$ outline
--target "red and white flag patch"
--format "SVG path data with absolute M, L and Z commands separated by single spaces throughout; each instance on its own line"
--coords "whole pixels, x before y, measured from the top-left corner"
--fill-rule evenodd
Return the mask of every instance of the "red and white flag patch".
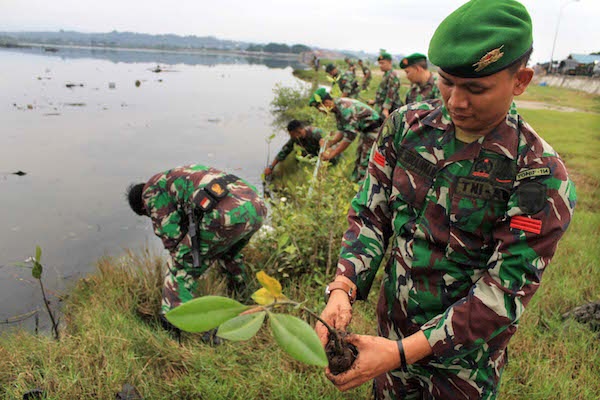
M 524 216 L 515 216 L 511 218 L 510 227 L 515 229 L 519 229 L 528 232 L 539 234 L 541 233 L 542 221 L 538 219 L 531 218 Z
M 385 158 L 380 152 L 376 150 L 373 158 L 374 162 L 382 167 L 386 166 L 385 165 Z

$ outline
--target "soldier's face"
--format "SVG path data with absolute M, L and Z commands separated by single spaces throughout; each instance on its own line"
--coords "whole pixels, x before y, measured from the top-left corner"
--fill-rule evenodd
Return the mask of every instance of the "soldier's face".
M 387 71 L 391 70 L 392 64 L 393 63 L 389 60 L 387 60 L 383 59 L 378 61 L 380 68 L 382 71 L 387 72 Z
M 413 66 L 409 66 L 404 69 L 408 80 L 412 83 L 414 83 L 418 81 L 418 72 L 417 67 Z
M 533 76 L 533 71 L 529 68 L 522 68 L 516 73 L 512 73 L 506 69 L 490 76 L 479 78 L 461 78 L 439 71 L 440 78 L 439 83 L 439 88 L 454 125 L 467 133 L 485 135 L 504 120 L 514 97 L 523 93 Z
M 306 134 L 306 132 L 304 128 L 298 128 L 294 130 L 290 132 L 289 132 L 291 137 L 294 139 L 296 139 L 303 138 Z

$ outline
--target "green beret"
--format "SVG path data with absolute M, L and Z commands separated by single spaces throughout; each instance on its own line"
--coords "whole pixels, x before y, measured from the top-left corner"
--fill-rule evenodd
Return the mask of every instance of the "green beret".
M 326 73 L 329 73 L 335 69 L 336 67 L 335 65 L 330 63 L 330 64 L 327 65 L 325 69 Z
M 378 57 L 377 61 L 386 60 L 392 61 L 392 56 L 391 54 L 384 51 L 383 52 L 382 51 Z
M 442 21 L 435 32 L 430 42 L 428 54 L 431 62 L 445 72 L 458 77 L 471 78 L 489 76 L 510 66 L 529 51 L 532 47 L 532 25 L 530 15 L 522 4 L 513 0 L 471 0 L 456 10 Z
M 322 103 L 323 99 L 327 97 L 328 98 L 330 97 L 326 89 L 324 88 L 318 88 L 313 94 L 309 100 L 309 106 L 314 106 L 319 104 Z
M 420 53 L 415 53 L 403 58 L 400 63 L 400 68 L 404 69 L 405 68 L 409 66 L 413 65 L 418 62 L 424 60 L 428 59 L 427 58 L 426 56 Z

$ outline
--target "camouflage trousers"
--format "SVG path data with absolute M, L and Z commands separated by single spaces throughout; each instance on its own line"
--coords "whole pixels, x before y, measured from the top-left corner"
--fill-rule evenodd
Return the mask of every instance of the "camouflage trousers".
M 262 224 L 262 217 L 250 223 L 243 225 L 236 225 L 239 229 L 222 229 L 217 236 L 203 230 L 200 234 L 200 268 L 193 267 L 193 260 L 191 251 L 183 255 L 183 263 L 177 267 L 171 264 L 168 269 L 164 280 L 161 310 L 163 314 L 176 307 L 194 298 L 198 290 L 198 279 L 214 264 L 218 266 L 221 273 L 226 277 L 229 291 L 235 295 L 239 295 L 244 292 L 248 278 L 241 251 L 249 241 L 252 235 L 259 230 Z M 185 236 L 184 241 L 189 241 L 189 235 Z M 210 223 L 201 225 L 204 227 Z
M 371 149 L 376 139 L 377 135 L 377 131 L 372 132 L 364 133 L 363 132 L 360 136 L 357 148 L 356 159 L 354 169 L 352 175 L 352 179 L 356 182 L 360 183 L 366 175 Z
M 374 398 L 378 400 L 389 399 L 424 400 L 444 400 L 448 399 L 459 400 L 496 399 L 502 367 L 500 370 L 491 366 L 485 366 L 475 369 L 470 369 L 454 364 L 438 364 L 430 362 L 424 365 L 414 364 L 407 367 L 408 373 L 398 370 L 391 371 L 375 378 L 373 384 Z

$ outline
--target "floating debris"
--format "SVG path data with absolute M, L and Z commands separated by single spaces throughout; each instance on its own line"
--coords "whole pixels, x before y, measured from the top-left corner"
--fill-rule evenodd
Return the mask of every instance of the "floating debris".
M 115 89 L 116 87 L 116 83 L 114 82 L 109 82 L 108 86 L 110 90 L 111 89 Z
M 65 87 L 72 89 L 70 88 L 77 87 L 84 87 L 84 84 L 80 83 L 78 84 L 72 83 L 68 83 L 64 85 L 67 86 Z
M 213 123 L 217 123 L 221 121 L 221 119 L 217 118 L 207 118 L 207 121 Z
M 141 82 L 138 80 L 135 81 L 135 86 L 138 87 L 141 85 Z
M 11 174 L 19 176 L 23 176 L 27 174 L 26 172 L 19 170 L 16 172 L 14 172 Z
M 43 114 L 43 116 L 58 116 L 62 114 L 59 113 L 47 113 Z
M 80 107 L 86 106 L 86 103 L 64 103 L 65 106 L 69 106 Z

